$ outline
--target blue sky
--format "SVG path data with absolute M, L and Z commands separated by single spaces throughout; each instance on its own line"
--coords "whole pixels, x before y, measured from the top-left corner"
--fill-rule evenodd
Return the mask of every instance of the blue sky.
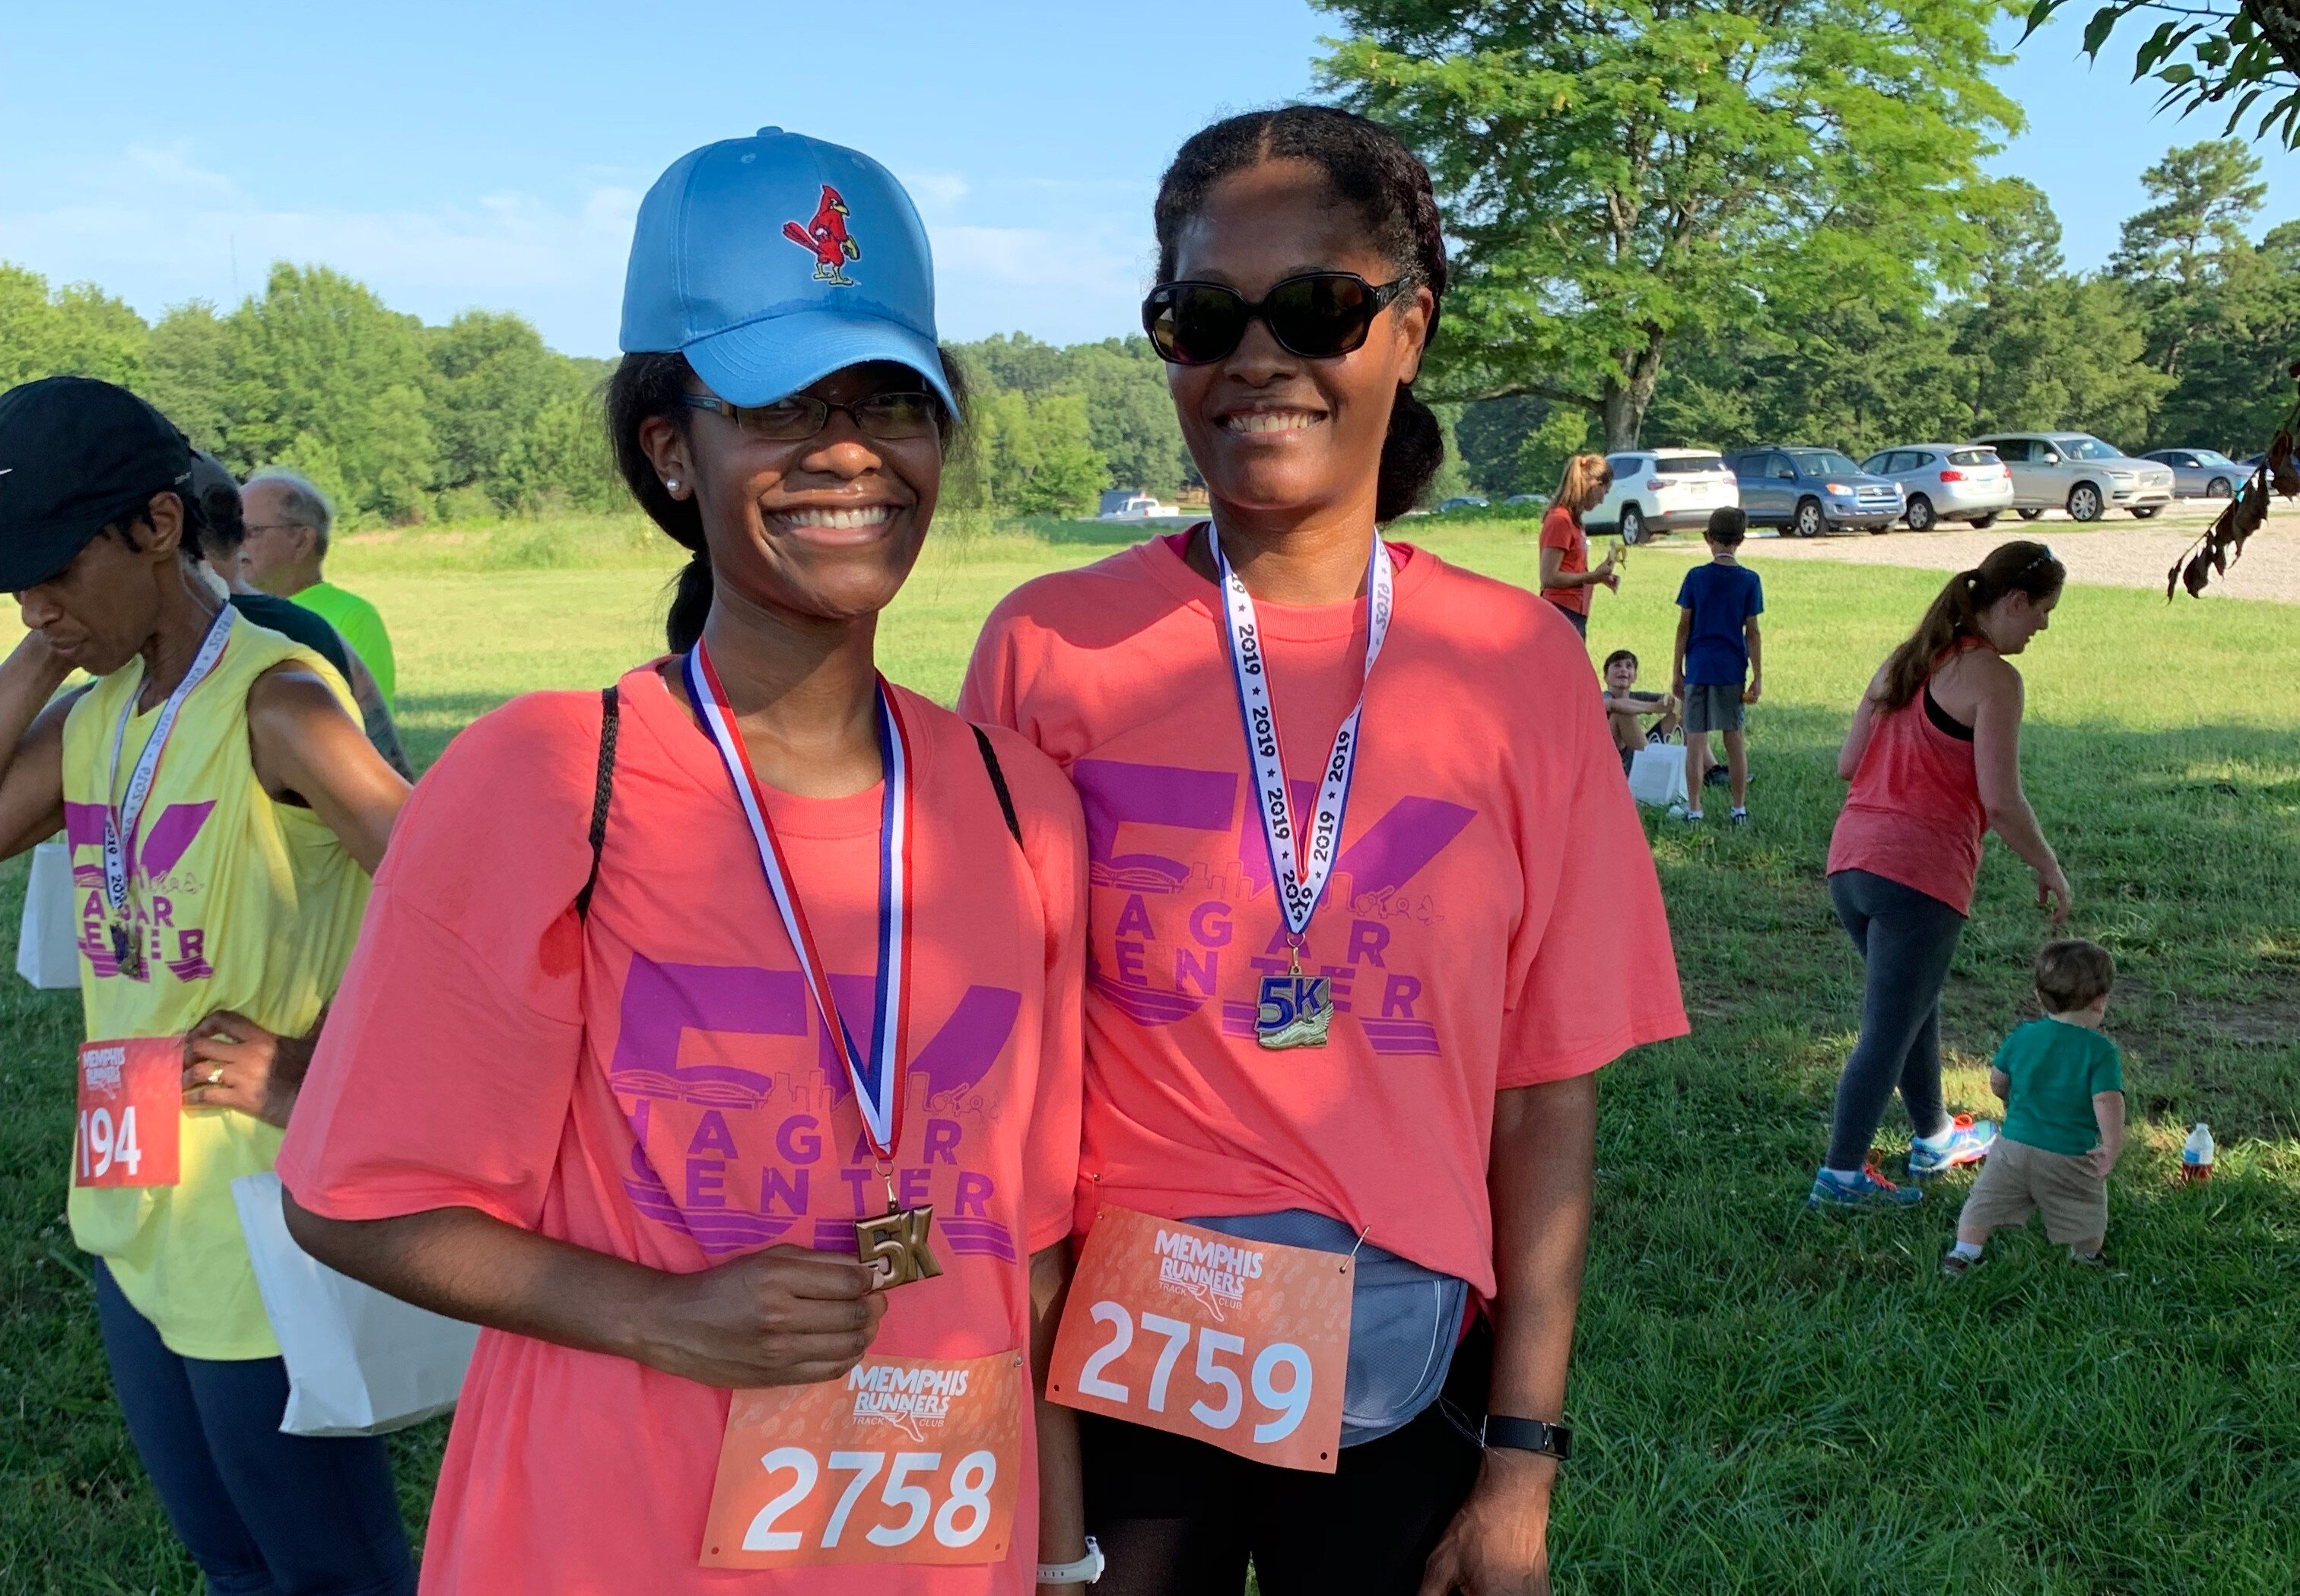
M 62 280 L 94 279 L 149 316 L 195 296 L 225 303 L 257 287 L 272 258 L 329 263 L 364 279 L 395 306 L 439 321 L 469 306 L 518 309 L 570 353 L 612 353 L 624 254 L 638 196 L 662 168 L 690 146 L 771 122 L 859 145 L 883 159 L 912 187 L 936 244 L 945 334 L 961 338 L 1019 328 L 1059 343 L 1129 331 L 1152 259 L 1147 214 L 1157 173 L 1182 137 L 1213 116 L 1305 93 L 1318 39 L 1335 21 L 1296 0 L 1159 0 L 1159 4 L 1029 4 L 638 6 L 408 1 L 385 7 L 123 3 L 104 9 L 100 33 L 79 6 L 17 6 L 0 37 L 0 257 Z M 2099 266 L 2141 197 L 2138 174 L 2171 145 L 2216 135 L 2218 125 L 2154 116 L 2154 92 L 2128 82 L 2129 54 L 2090 70 L 2077 54 L 2078 22 L 2043 34 L 2002 79 L 2028 111 L 2030 127 L 1994 164 L 2039 182 L 2061 214 L 2072 265 Z M 2270 222 L 2300 214 L 2300 160 L 2269 151 Z

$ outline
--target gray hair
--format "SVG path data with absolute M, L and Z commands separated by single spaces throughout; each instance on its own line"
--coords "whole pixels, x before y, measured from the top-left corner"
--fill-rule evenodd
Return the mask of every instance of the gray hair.
M 314 556 L 323 560 L 328 553 L 334 511 L 326 495 L 309 478 L 295 471 L 279 468 L 265 468 L 247 478 L 246 486 L 267 481 L 279 483 L 284 487 L 281 513 L 288 524 L 310 527 L 315 534 Z

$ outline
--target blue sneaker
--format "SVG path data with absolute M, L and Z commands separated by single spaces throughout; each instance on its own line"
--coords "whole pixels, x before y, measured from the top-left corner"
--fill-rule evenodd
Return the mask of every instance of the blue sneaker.
M 1929 1179 L 1959 1166 L 1979 1163 L 1987 1157 L 1999 1131 L 1994 1122 L 1977 1121 L 1970 1115 L 1959 1115 L 1937 1138 L 1912 1140 L 1908 1160 L 1908 1176 L 1912 1179 Z
M 1915 1189 L 1900 1187 L 1881 1176 L 1872 1164 L 1850 1176 L 1824 1168 L 1817 1173 L 1808 1197 L 1808 1209 L 1872 1209 L 1905 1208 L 1921 1202 L 1922 1193 Z

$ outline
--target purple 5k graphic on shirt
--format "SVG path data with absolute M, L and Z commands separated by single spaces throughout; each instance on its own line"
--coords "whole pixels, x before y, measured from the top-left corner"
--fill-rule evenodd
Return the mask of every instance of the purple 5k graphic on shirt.
M 1096 994 L 1145 1027 L 1171 1026 L 1219 999 L 1224 1034 L 1252 1038 L 1259 979 L 1288 970 L 1289 956 L 1258 815 L 1239 802 L 1244 781 L 1235 772 L 1081 758 L 1069 772 L 1084 804 L 1096 925 L 1113 927 L 1108 944 L 1097 931 L 1088 979 Z M 1392 967 L 1389 950 L 1399 922 L 1434 923 L 1441 915 L 1429 893 L 1414 889 L 1416 878 L 1476 817 L 1476 810 L 1442 799 L 1408 795 L 1399 799 L 1343 849 L 1311 931 L 1303 973 L 1329 977 L 1336 1013 L 1350 1015 L 1379 1055 L 1438 1054 L 1436 1027 L 1416 1012 L 1424 977 Z M 1158 828 L 1232 835 L 1235 844 L 1185 860 L 1126 844 Z M 1237 910 L 1267 895 L 1274 934 L 1261 948 L 1235 946 Z M 1315 784 L 1295 780 L 1288 788 L 1297 815 L 1315 802 Z M 1104 913 L 1110 894 L 1120 899 L 1113 917 Z
M 660 963 L 635 954 L 622 991 L 618 1040 L 607 1073 L 635 1136 L 623 1185 L 638 1212 L 690 1234 L 705 1253 L 726 1254 L 782 1242 L 851 1253 L 855 1218 L 884 1211 L 887 1192 L 853 1111 L 834 1115 L 852 1090 L 796 970 Z M 973 984 L 932 1031 L 933 1016 L 912 1015 L 910 1101 L 893 1180 L 901 1203 L 936 1203 L 936 1238 L 952 1252 L 1017 1259 L 1010 1201 L 1002 1201 L 993 1176 L 969 1165 L 969 1132 L 979 1128 L 994 1106 L 979 1089 L 1007 1046 L 1021 1007 L 1019 992 Z M 869 1014 L 871 978 L 835 973 L 829 978 L 842 1014 Z M 837 1144 L 842 1123 L 854 1138 L 843 1154 Z M 794 1050 L 790 1039 L 812 1036 L 812 1047 Z
M 180 981 L 204 980 L 213 974 L 205 941 L 204 883 L 179 868 L 216 807 L 212 802 L 171 804 L 147 818 L 128 843 L 131 916 L 136 934 L 145 941 L 147 963 L 138 980 L 150 981 L 154 967 L 163 966 Z M 101 858 L 106 811 L 102 803 L 65 803 L 66 838 L 72 853 L 79 940 L 96 977 L 118 977 L 121 973 L 106 933 Z

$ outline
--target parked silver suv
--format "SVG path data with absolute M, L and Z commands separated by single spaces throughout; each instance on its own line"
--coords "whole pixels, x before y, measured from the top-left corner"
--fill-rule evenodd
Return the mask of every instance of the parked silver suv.
M 2141 458 L 2171 467 L 2174 470 L 2176 497 L 2229 498 L 2248 473 L 2236 461 L 2218 451 L 2202 448 L 2170 448 L 2153 451 Z
M 2110 507 L 2127 509 L 2138 519 L 2152 519 L 2173 499 L 2174 476 L 2171 467 L 2131 457 L 2088 433 L 1999 434 L 1973 441 L 1994 449 L 2012 472 L 2015 507 L 2023 519 L 2033 520 L 2049 509 L 2065 509 L 2074 520 L 2095 521 Z
M 1898 481 L 1905 492 L 1905 521 L 1913 531 L 1927 531 L 1944 520 L 1961 520 L 1976 528 L 1985 528 L 2013 504 L 2014 495 L 2009 472 L 1990 449 L 1979 445 L 1931 443 L 1910 445 L 1876 453 L 1863 462 L 1863 471 Z

